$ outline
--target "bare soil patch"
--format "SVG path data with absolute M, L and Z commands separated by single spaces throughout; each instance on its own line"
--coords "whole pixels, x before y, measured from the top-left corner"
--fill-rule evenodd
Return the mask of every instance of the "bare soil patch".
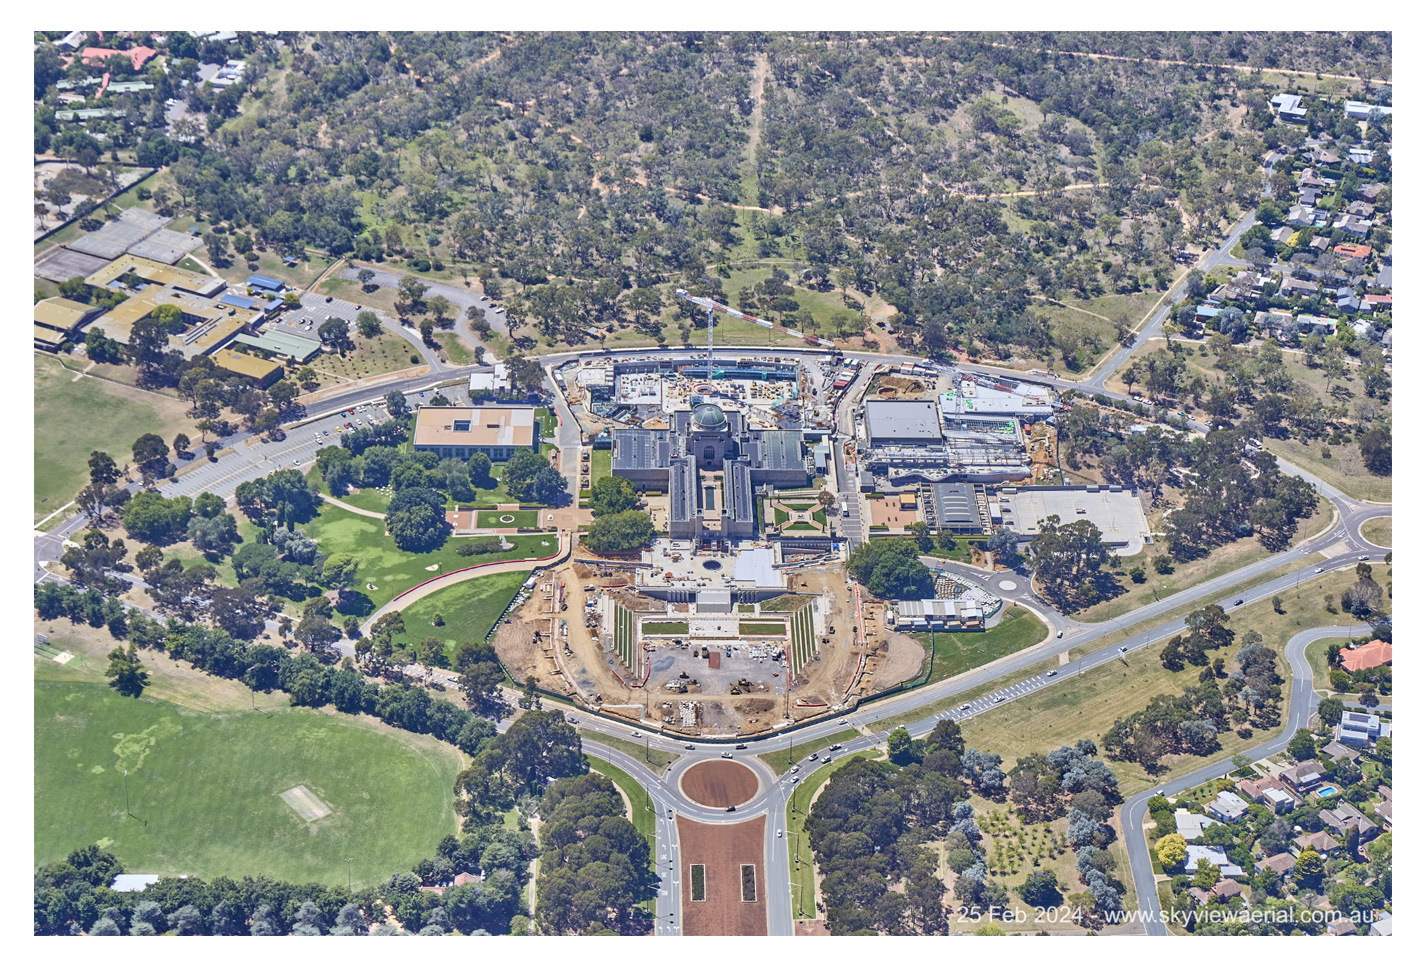
M 743 865 L 753 866 L 755 880 L 764 881 L 763 852 L 766 817 L 760 816 L 740 824 L 703 824 L 681 816 L 677 819 L 679 840 L 686 865 L 703 864 L 706 900 L 695 904 L 691 898 L 692 877 L 682 878 L 683 934 L 689 936 L 765 936 L 767 932 L 766 891 L 760 891 L 756 902 L 742 901 Z
M 689 798 L 705 806 L 718 807 L 736 806 L 749 800 L 758 792 L 758 779 L 751 770 L 735 762 L 717 760 L 694 765 L 680 779 L 680 786 Z

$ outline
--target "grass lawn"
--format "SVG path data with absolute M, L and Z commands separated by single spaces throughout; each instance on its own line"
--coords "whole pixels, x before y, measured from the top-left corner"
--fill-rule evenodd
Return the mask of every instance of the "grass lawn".
M 678 758 L 677 754 L 648 747 L 640 740 L 617 738 L 607 734 L 581 728 L 577 730 L 583 739 L 616 749 L 630 756 L 642 759 L 656 772 L 661 772 Z
M 1370 519 L 1361 526 L 1361 534 L 1367 541 L 1380 546 L 1388 548 L 1392 547 L 1392 518 L 1388 516 Z
M 832 743 L 842 743 L 855 738 L 859 734 L 854 728 L 848 728 L 824 738 L 808 741 L 780 751 L 761 754 L 757 757 L 779 774 L 785 772 L 792 765 L 805 760 L 811 753 L 826 750 Z
M 1306 651 L 1306 655 L 1313 674 L 1313 689 L 1328 695 L 1343 695 L 1332 690 L 1329 677 L 1330 668 L 1327 661 L 1327 652 L 1332 645 L 1345 646 L 1350 640 L 1346 637 L 1334 639 L 1323 639 L 1309 645 Z
M 455 832 L 452 786 L 462 762 L 456 750 L 428 738 L 381 727 L 373 721 L 293 707 L 266 712 L 199 713 L 155 698 L 122 698 L 101 681 L 50 680 L 50 669 L 68 673 L 68 668 L 37 658 L 34 694 L 35 793 L 34 863 L 56 862 L 73 849 L 95 842 L 112 851 L 129 871 L 214 877 L 266 876 L 296 882 L 346 883 L 348 856 L 353 885 L 374 885 L 428 855 L 441 835 Z M 309 822 L 301 819 L 279 796 L 300 784 L 331 808 L 331 814 Z M 124 770 L 128 775 L 132 813 L 146 824 L 125 815 Z M 96 679 L 104 667 L 92 666 Z
M 485 576 L 439 590 L 400 610 L 407 630 L 403 640 L 422 641 L 429 637 L 439 638 L 445 642 L 447 656 L 452 656 L 459 645 L 468 642 L 480 643 L 484 638 L 530 573 L 523 571 L 513 571 Z M 431 623 L 438 612 L 444 623 L 438 627 Z
M 786 624 L 782 622 L 773 623 L 765 622 L 761 623 L 739 623 L 739 635 L 780 635 L 786 633 Z
M 1263 546 L 1256 536 L 1248 536 L 1212 550 L 1204 557 L 1185 563 L 1175 563 L 1173 573 L 1161 575 L 1151 565 L 1152 558 L 1167 553 L 1163 545 L 1148 545 L 1138 554 L 1120 559 L 1126 575 L 1119 579 L 1124 592 L 1116 597 L 1075 613 L 1071 616 L 1079 621 L 1098 622 L 1114 618 L 1161 598 L 1195 586 L 1276 554 Z M 1294 537 L 1294 543 L 1304 541 L 1323 529 L 1332 519 L 1332 504 L 1325 498 L 1320 498 L 1315 513 L 1300 523 Z M 1135 566 L 1144 568 L 1145 582 L 1136 585 L 1126 574 Z
M 92 378 L 79 378 L 52 356 L 34 353 L 34 520 L 39 520 L 72 500 L 88 481 L 88 458 L 91 451 L 104 450 L 121 466 L 132 462 L 131 443 L 144 433 L 157 433 L 171 444 L 174 435 L 182 431 L 195 441 L 202 437 L 185 414 L 186 404 L 180 400 Z
M 444 350 L 447 358 L 452 364 L 462 366 L 475 362 L 475 354 L 456 333 L 436 333 L 434 337 Z
M 307 524 L 308 533 L 317 540 L 322 551 L 327 554 L 341 552 L 352 554 L 360 560 L 354 588 L 359 614 L 365 614 L 419 583 L 442 574 L 485 562 L 547 556 L 557 551 L 557 537 L 552 534 L 513 535 L 506 539 L 514 546 L 511 550 L 463 557 L 455 552 L 459 545 L 478 538 L 449 538 L 440 550 L 418 554 L 400 551 L 386 534 L 383 521 L 355 514 L 325 503 L 317 518 Z M 432 564 L 440 566 L 434 570 L 426 570 Z
M 351 335 L 356 348 L 340 354 L 322 352 L 309 363 L 319 377 L 322 387 L 340 384 L 412 367 L 410 357 L 415 351 L 411 343 L 383 329 L 374 339 L 367 339 L 354 331 Z
M 786 523 L 790 517 L 789 512 L 780 507 L 774 507 L 774 522 L 776 526 L 780 527 Z
M 1150 698 L 1161 693 L 1178 694 L 1185 686 L 1196 685 L 1201 669 L 1190 665 L 1175 673 L 1162 667 L 1157 643 L 1126 656 L 981 714 L 961 724 L 968 745 L 1001 753 L 1008 765 L 1024 754 L 1047 751 L 1086 736 L 1098 742 L 1115 719 L 1143 709 Z M 1350 616 L 1328 613 L 1323 606 L 1324 593 L 1335 598 L 1357 580 L 1353 571 L 1324 574 L 1283 595 L 1284 615 L 1275 614 L 1269 601 L 1257 602 L 1232 613 L 1231 626 L 1239 635 L 1251 628 L 1263 634 L 1265 644 L 1280 654 L 1279 669 L 1285 680 L 1283 709 L 1289 701 L 1292 675 L 1281 655 L 1288 638 L 1298 630 L 1319 625 L 1351 622 Z M 1222 748 L 1204 757 L 1183 757 L 1166 762 L 1168 774 L 1179 774 L 1247 749 L 1276 734 L 1275 728 L 1243 739 L 1229 730 L 1218 735 Z M 1163 780 L 1165 774 L 1150 775 L 1139 764 L 1112 762 L 1126 796 Z M 1236 645 L 1216 653 L 1231 661 Z M 1028 673 L 1016 673 L 1017 682 Z
M 1043 640 L 1048 631 L 1045 625 L 1032 613 L 1022 607 L 1010 606 L 997 625 L 981 632 L 936 633 L 935 638 L 935 657 L 929 682 L 938 682 L 1033 645 Z M 915 637 L 926 649 L 930 649 L 932 637 L 929 633 L 917 633 Z
M 589 478 L 591 487 L 603 477 L 609 476 L 612 472 L 612 448 L 608 449 L 593 449 L 590 456 L 589 469 Z
M 538 512 L 533 510 L 523 510 L 519 511 L 477 511 L 477 528 L 534 528 L 538 526 Z M 513 520 L 507 521 L 501 519 L 509 517 Z
M 647 621 L 642 624 L 642 633 L 652 635 L 688 635 L 689 627 L 687 621 L 681 622 L 674 621 L 664 622 L 653 622 Z
M 365 488 L 339 497 L 342 502 L 364 510 L 385 514 L 390 499 L 389 495 L 377 488 Z
M 973 562 L 976 557 L 973 548 L 983 551 L 984 539 L 959 538 L 954 540 L 950 547 L 943 548 L 939 546 L 935 546 L 926 554 L 933 557 L 969 563 Z
M 280 280 L 300 289 L 306 289 L 331 266 L 335 260 L 322 256 L 309 254 L 299 260 L 296 266 L 289 268 L 278 255 L 270 251 L 260 253 L 257 269 L 250 270 L 245 259 L 232 257 L 231 263 L 224 268 L 213 267 L 215 272 L 232 283 L 241 283 L 255 273 Z M 167 227 L 175 231 L 185 231 L 191 221 L 180 218 Z M 207 249 L 205 245 L 193 253 L 208 264 L 213 265 Z M 366 301 L 358 299 L 354 301 L 365 305 Z

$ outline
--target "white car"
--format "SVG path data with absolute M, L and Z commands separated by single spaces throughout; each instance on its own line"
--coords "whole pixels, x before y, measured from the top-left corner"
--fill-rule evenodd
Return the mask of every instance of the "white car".
M 779 839 L 783 837 L 783 831 L 779 828 L 777 831 L 777 836 Z
M 1323 572 L 1323 568 L 1319 567 L 1318 567 L 1314 569 L 1314 574 L 1319 574 Z

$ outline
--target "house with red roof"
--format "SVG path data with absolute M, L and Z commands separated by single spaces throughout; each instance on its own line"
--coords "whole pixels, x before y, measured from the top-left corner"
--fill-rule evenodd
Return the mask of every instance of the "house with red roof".
M 139 46 L 126 51 L 107 48 L 86 47 L 81 53 L 81 60 L 86 64 L 93 66 L 103 66 L 109 58 L 117 54 L 129 56 L 135 72 L 140 71 L 144 63 L 158 53 L 155 49 L 145 46 Z
M 1375 640 L 1352 650 L 1343 650 L 1340 654 L 1340 663 L 1343 668 L 1351 673 L 1392 663 L 1392 643 Z
M 1355 258 L 1365 260 L 1370 257 L 1373 248 L 1367 245 L 1342 243 L 1334 247 L 1333 251 L 1348 258 Z

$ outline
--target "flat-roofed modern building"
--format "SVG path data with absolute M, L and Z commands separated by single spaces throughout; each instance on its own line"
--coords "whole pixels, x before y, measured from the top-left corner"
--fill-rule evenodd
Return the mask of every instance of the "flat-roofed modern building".
M 259 349 L 283 358 L 291 358 L 300 363 L 306 363 L 321 350 L 320 342 L 286 332 L 269 330 L 255 336 L 239 335 L 235 341 Z
M 34 305 L 34 342 L 37 347 L 48 350 L 55 350 L 68 339 L 73 338 L 84 324 L 102 312 L 101 308 L 93 307 L 62 297 L 55 297 L 42 300 Z
M 228 283 L 220 278 L 190 271 L 138 256 L 127 254 L 121 256 L 85 279 L 88 284 L 99 287 L 109 287 L 127 273 L 131 272 L 146 282 L 209 298 L 216 297 L 227 289 Z
M 868 442 L 873 446 L 896 444 L 918 444 L 939 443 L 943 438 L 940 414 L 935 401 L 874 401 L 867 401 L 865 413 L 865 425 Z
M 434 453 L 443 458 L 452 457 L 467 459 L 482 452 L 494 461 L 508 460 L 519 449 L 539 449 L 538 426 L 533 407 L 423 407 L 418 411 L 414 442 L 414 450 Z
M 250 379 L 256 385 L 262 388 L 266 388 L 278 380 L 283 372 L 283 366 L 279 363 L 225 348 L 219 350 L 212 355 L 215 364 L 220 368 L 236 375 Z

